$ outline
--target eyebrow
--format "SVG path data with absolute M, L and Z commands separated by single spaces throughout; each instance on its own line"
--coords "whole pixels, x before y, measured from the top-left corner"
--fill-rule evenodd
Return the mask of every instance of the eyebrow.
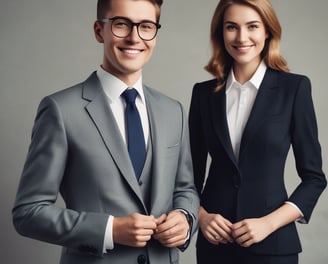
M 124 19 L 129 21 L 133 23 L 146 23 L 148 22 L 156 24 L 158 23 L 149 19 L 144 19 L 139 22 L 135 22 L 131 19 L 127 17 L 121 16 L 115 16 L 110 19 Z
M 262 22 L 257 20 L 253 20 L 255 21 L 250 21 L 246 23 L 247 25 L 250 24 L 254 24 L 259 23 L 257 24 L 262 24 Z M 224 24 L 231 24 L 238 25 L 238 23 L 231 21 L 224 21 Z

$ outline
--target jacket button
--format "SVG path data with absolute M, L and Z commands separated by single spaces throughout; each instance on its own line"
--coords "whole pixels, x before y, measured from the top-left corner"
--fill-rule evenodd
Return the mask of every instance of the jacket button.
M 145 255 L 144 255 L 139 255 L 137 259 L 138 264 L 146 264 L 146 260 L 147 262 L 146 257 Z

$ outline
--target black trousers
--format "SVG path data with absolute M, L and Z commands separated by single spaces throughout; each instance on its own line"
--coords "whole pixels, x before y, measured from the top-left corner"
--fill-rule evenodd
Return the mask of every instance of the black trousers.
M 298 254 L 288 255 L 260 255 L 252 253 L 250 251 L 235 244 L 225 245 L 218 245 L 216 246 L 209 243 L 206 245 L 202 245 L 201 247 L 197 247 L 196 253 L 197 257 L 197 264 L 298 264 Z

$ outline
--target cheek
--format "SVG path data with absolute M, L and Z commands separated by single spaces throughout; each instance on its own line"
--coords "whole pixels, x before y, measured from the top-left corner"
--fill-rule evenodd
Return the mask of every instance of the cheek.
M 153 50 L 155 48 L 156 44 L 156 39 L 157 41 L 156 37 L 151 41 L 150 41 L 148 45 L 149 45 L 150 49 Z
M 229 44 L 230 43 L 234 42 L 235 38 L 235 35 L 232 33 L 224 33 L 223 35 L 223 39 L 225 47 L 227 48 Z
M 231 55 L 231 52 L 233 52 L 232 49 L 233 49 L 232 46 L 233 40 L 232 40 L 229 38 L 224 38 L 224 47 L 227 52 Z
M 255 37 L 255 41 L 262 46 L 266 45 L 265 44 L 266 38 L 267 38 L 265 33 L 261 34 L 260 34 L 256 36 Z
M 156 37 L 154 40 L 147 42 L 146 43 L 147 50 L 148 50 L 151 55 L 156 45 Z

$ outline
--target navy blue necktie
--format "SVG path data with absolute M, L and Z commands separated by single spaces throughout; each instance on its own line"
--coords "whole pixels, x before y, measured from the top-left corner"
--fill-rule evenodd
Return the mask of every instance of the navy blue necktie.
M 131 89 L 126 89 L 122 94 L 122 95 L 126 102 L 125 117 L 126 121 L 127 135 L 128 150 L 130 157 L 137 179 L 140 177 L 143 169 L 146 157 L 145 141 L 141 121 L 138 111 L 136 107 L 135 100 L 138 94 L 138 92 L 133 88 Z

